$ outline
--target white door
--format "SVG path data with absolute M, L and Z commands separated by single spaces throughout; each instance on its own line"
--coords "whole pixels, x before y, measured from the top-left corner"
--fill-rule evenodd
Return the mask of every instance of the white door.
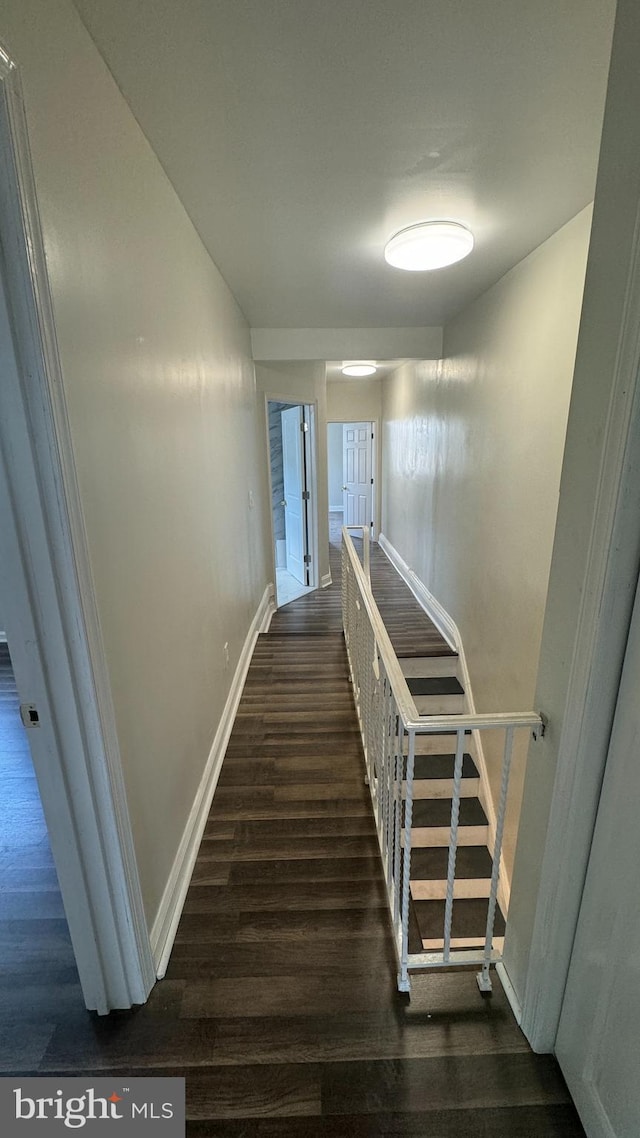
M 343 525 L 370 525 L 372 521 L 371 511 L 372 507 L 372 471 L 371 423 L 343 423 Z
M 303 407 L 297 406 L 281 412 L 282 434 L 286 553 L 286 568 L 291 575 L 302 584 L 306 584 L 306 521 L 303 494 L 305 488 L 303 435 L 302 431 L 303 417 Z
M 578 925 L 556 1045 L 557 1055 L 589 1138 L 636 1138 L 640 1133 L 640 826 L 638 816 L 640 797 L 640 588 L 636 597 Z

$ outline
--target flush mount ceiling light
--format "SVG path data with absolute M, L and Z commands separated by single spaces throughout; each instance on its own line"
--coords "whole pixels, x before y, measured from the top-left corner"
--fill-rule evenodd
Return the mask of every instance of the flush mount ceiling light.
M 376 365 L 370 361 L 344 361 L 341 371 L 344 375 L 352 377 L 363 377 L 370 376 L 376 373 L 377 369 Z
M 417 223 L 400 230 L 388 241 L 384 251 L 386 261 L 392 266 L 410 271 L 419 271 L 432 270 L 451 265 L 467 256 L 473 250 L 474 238 L 469 229 L 459 222 L 434 220 Z

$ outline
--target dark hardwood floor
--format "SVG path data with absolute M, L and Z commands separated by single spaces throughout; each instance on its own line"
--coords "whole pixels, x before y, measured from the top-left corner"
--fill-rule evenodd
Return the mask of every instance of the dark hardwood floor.
M 307 595 L 278 612 L 257 644 L 165 980 L 157 985 L 145 1007 L 100 1019 L 68 1004 L 24 1007 L 30 1023 L 14 1019 L 14 1056 L 3 1053 L 5 1070 L 49 1073 L 184 1074 L 190 1138 L 373 1138 L 396 1135 L 417 1138 L 575 1138 L 584 1135 L 555 1060 L 533 1054 L 517 1026 L 497 979 L 492 997 L 480 997 L 473 973 L 424 975 L 414 978 L 411 1000 L 397 993 L 395 959 L 341 632 L 338 555 L 333 546 L 331 589 Z

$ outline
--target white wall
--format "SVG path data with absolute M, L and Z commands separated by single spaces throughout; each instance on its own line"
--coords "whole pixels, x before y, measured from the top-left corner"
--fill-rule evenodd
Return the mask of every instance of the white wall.
M 370 328 L 363 329 L 349 328 L 252 328 L 251 335 L 254 359 L 262 361 L 273 361 L 294 360 L 298 361 L 384 359 L 440 357 L 442 346 L 442 327 Z
M 477 708 L 482 711 L 528 710 L 532 708 L 556 513 L 560 475 L 591 218 L 587 208 L 445 327 L 444 360 L 405 365 L 384 383 L 383 484 L 383 531 L 459 626 L 466 650 Z M 512 785 L 512 807 L 505 845 L 508 862 L 513 854 L 515 816 L 521 795 L 524 761 L 515 764 Z M 498 782 L 497 757 L 487 754 L 494 793 Z
M 376 378 L 366 379 L 352 380 L 335 380 L 327 383 L 327 413 L 329 421 L 380 421 L 382 410 L 382 381 Z
M 248 327 L 69 0 L 6 0 L 0 11 L 0 39 L 21 69 L 65 388 L 99 612 L 113 696 L 131 819 L 148 922 L 152 924 L 202 775 L 245 636 L 267 582 L 267 535 L 263 461 L 264 439 L 258 428 Z M 229 642 L 230 668 L 223 668 L 223 643 Z M 249 510 L 248 491 L 254 491 L 256 506 Z
M 343 424 L 330 422 L 327 429 L 328 435 L 328 483 L 329 511 L 341 511 L 343 507 L 343 496 L 342 492 L 343 478 Z
M 328 583 L 330 574 L 329 559 L 327 460 L 327 404 L 325 366 L 321 361 L 288 361 L 275 363 L 256 363 L 256 380 L 258 391 L 262 393 L 259 398 L 263 434 L 266 439 L 266 398 L 296 403 L 316 404 L 317 494 L 318 524 L 318 556 L 320 580 Z M 268 470 L 266 454 L 264 460 L 264 471 Z

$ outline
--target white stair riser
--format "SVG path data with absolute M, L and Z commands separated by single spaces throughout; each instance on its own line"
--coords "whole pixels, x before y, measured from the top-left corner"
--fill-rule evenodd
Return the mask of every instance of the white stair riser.
M 484 949 L 484 933 L 481 937 L 475 938 L 451 938 L 450 947 L 453 949 L 477 948 Z M 422 941 L 423 950 L 428 951 L 433 951 L 442 950 L 444 946 L 444 938 L 424 939 Z M 494 937 L 492 942 L 494 950 L 502 953 L 504 944 L 504 937 Z
M 411 880 L 410 887 L 413 901 L 430 900 L 446 900 L 447 888 L 447 880 Z M 456 879 L 454 883 L 454 899 L 465 899 L 488 898 L 490 894 L 490 878 L 481 878 L 479 879 Z
M 455 754 L 457 740 L 455 735 L 429 734 L 420 735 L 416 733 L 414 753 L 417 755 L 434 754 Z M 472 742 L 472 736 L 465 736 L 464 750 L 473 756 Z
M 414 783 L 414 790 L 413 795 L 414 799 L 453 799 L 453 779 L 416 779 Z M 468 778 L 462 780 L 460 794 L 461 798 L 472 798 L 478 796 L 479 788 L 479 778 Z M 406 783 L 403 783 L 403 797 L 405 797 Z
M 435 847 L 448 846 L 450 842 L 450 826 L 443 827 L 412 827 L 411 837 L 412 847 Z M 488 825 L 480 826 L 463 826 L 458 831 L 458 846 L 464 846 L 487 845 L 488 837 Z
M 419 695 L 413 697 L 417 710 L 420 715 L 428 715 L 463 714 L 465 710 L 465 698 L 463 694 L 453 695 Z
M 454 677 L 460 680 L 459 669 L 459 661 L 457 657 L 427 657 L 401 658 L 399 662 L 404 676 L 410 678 Z

